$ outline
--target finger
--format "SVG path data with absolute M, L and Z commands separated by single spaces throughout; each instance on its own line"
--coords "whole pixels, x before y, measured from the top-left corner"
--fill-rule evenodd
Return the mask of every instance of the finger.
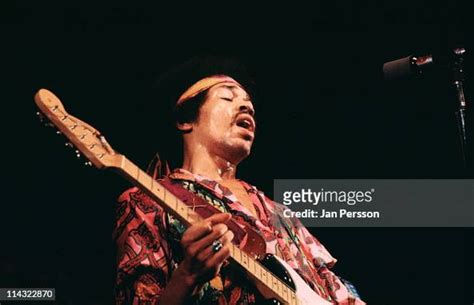
M 211 245 L 214 241 L 222 237 L 228 230 L 227 226 L 226 225 L 221 223 L 216 225 L 212 228 L 212 232 L 201 238 L 200 240 L 194 241 L 187 247 L 186 252 L 190 257 L 195 257 L 202 251 L 207 247 Z
M 216 240 L 221 238 L 225 233 L 229 231 L 227 226 L 224 224 L 218 224 L 213 227 L 213 228 L 211 233 L 203 237 L 198 241 L 196 241 L 197 250 L 199 251 L 210 245 Z
M 230 249 L 231 245 L 229 243 L 225 245 L 219 250 L 219 251 L 207 259 L 205 263 L 205 268 L 211 270 L 215 269 L 217 271 L 219 270 L 221 266 L 228 257 L 229 257 L 230 253 Z
M 225 223 L 231 219 L 232 215 L 228 213 L 216 213 L 205 219 L 206 221 L 210 222 L 211 225 L 214 225 L 220 223 Z
M 183 246 L 185 246 L 192 242 L 197 240 L 201 238 L 207 234 L 212 231 L 212 226 L 219 223 L 224 223 L 228 221 L 232 217 L 231 214 L 225 213 L 217 213 L 205 219 L 194 224 L 185 231 L 182 237 L 181 242 Z
M 221 238 L 220 241 L 224 244 L 232 243 L 230 242 L 232 241 L 234 237 L 234 233 L 232 231 L 228 230 Z
M 209 222 L 205 221 L 207 220 L 203 220 L 199 222 L 194 224 L 185 231 L 181 239 L 181 244 L 185 247 L 191 243 L 195 241 L 212 232 L 212 227 Z

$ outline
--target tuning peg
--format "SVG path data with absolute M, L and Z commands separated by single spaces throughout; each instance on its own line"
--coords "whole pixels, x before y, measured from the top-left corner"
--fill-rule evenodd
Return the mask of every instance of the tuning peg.
M 40 122 L 44 122 L 44 115 L 42 113 L 38 112 L 36 112 L 36 117 L 37 115 L 38 119 Z
M 63 133 L 61 131 L 57 130 L 56 133 L 57 135 L 61 135 Z
M 92 167 L 90 166 L 92 166 L 92 162 L 90 161 L 88 161 L 83 164 L 86 166 Z
M 36 112 L 36 114 L 40 122 L 43 123 L 45 127 L 55 127 L 54 124 L 53 124 L 40 112 Z
M 81 156 L 80 151 L 79 150 L 75 150 L 76 156 L 78 158 L 82 157 Z
M 65 145 L 66 147 L 73 148 L 74 147 L 72 143 L 70 142 L 66 142 Z

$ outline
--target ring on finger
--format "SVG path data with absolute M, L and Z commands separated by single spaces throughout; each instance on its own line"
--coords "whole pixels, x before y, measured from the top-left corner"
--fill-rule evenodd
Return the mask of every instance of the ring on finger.
M 216 239 L 217 240 L 214 240 L 211 246 L 212 248 L 212 250 L 215 254 L 216 253 L 221 249 L 222 249 L 223 245 L 221 241 Z

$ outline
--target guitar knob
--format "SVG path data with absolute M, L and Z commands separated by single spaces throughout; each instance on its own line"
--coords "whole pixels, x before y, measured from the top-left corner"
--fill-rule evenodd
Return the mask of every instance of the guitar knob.
M 61 135 L 63 133 L 61 131 L 57 130 L 56 133 L 57 135 Z
M 81 156 L 80 152 L 78 151 L 80 150 L 75 150 L 76 156 L 78 158 L 82 157 Z
M 73 148 L 73 144 L 70 142 L 66 142 L 65 145 L 66 147 Z
M 85 165 L 91 167 L 92 166 L 92 162 L 91 161 L 87 161 L 86 163 L 85 161 Z

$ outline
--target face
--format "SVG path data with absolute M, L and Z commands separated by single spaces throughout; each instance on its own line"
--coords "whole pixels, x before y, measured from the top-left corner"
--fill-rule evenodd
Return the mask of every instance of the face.
M 193 124 L 192 133 L 201 145 L 205 145 L 209 151 L 227 160 L 237 164 L 250 154 L 255 135 L 255 130 L 254 109 L 248 93 L 235 83 L 229 82 L 216 85 L 216 86 L 209 88 L 206 100 L 201 107 L 199 113 L 197 120 Z

